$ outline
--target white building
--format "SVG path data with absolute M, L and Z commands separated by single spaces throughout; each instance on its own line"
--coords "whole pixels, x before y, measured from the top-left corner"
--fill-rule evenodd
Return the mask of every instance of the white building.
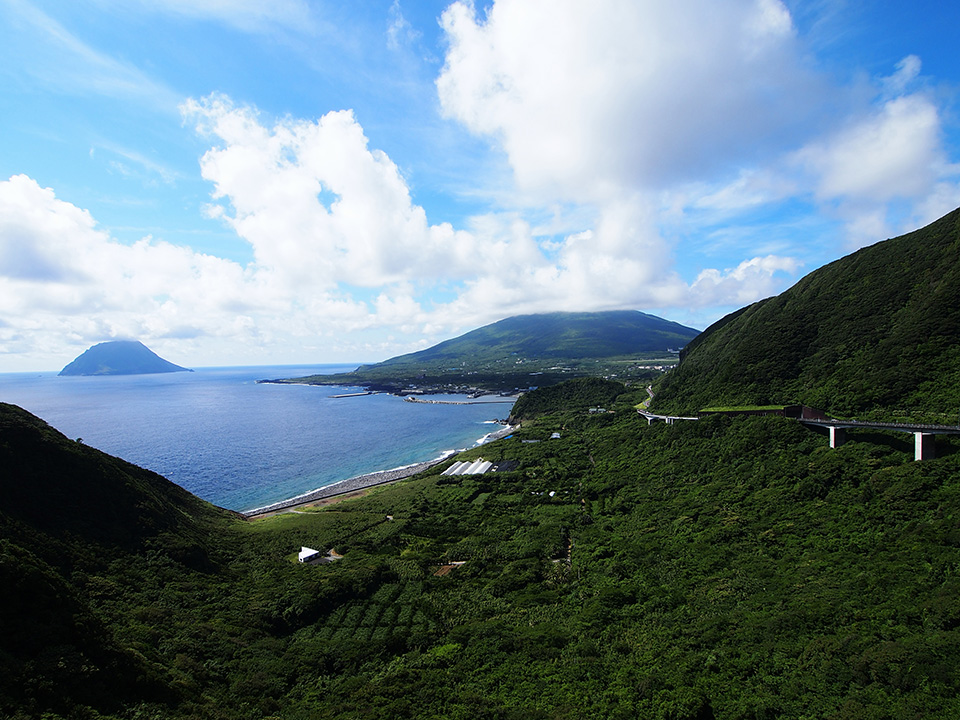
M 302 546 L 300 551 L 298 555 L 298 561 L 301 563 L 308 561 L 316 557 L 322 553 L 317 550 Z

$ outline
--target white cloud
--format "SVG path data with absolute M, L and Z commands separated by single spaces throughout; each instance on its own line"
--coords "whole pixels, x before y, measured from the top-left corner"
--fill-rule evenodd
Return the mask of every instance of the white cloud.
M 922 65 L 921 59 L 915 55 L 909 55 L 901 60 L 896 67 L 896 72 L 890 76 L 882 80 L 882 84 L 886 93 L 894 97 L 904 94 L 908 87 L 918 79 Z
M 0 354 L 27 353 L 53 367 L 63 364 L 91 344 L 112 338 L 135 337 L 159 351 L 175 347 L 195 358 L 206 358 L 207 363 L 241 362 L 272 357 L 271 341 L 289 344 L 297 337 L 318 335 L 317 317 L 324 328 L 370 325 L 366 307 L 338 294 L 320 291 L 298 299 L 272 274 L 148 237 L 130 245 L 116 241 L 100 228 L 88 212 L 57 198 L 52 189 L 43 188 L 28 176 L 18 175 L 0 184 Z
M 860 119 L 851 126 L 824 140 L 813 143 L 799 152 L 797 159 L 818 177 L 816 192 L 819 198 L 826 200 L 839 198 L 868 199 L 882 203 L 898 197 L 919 197 L 927 193 L 946 164 L 942 149 L 940 121 L 937 108 L 926 98 L 918 94 L 888 100 L 876 113 Z
M 215 184 L 214 198 L 228 200 L 230 207 L 209 212 L 225 219 L 236 232 L 253 246 L 257 264 L 282 276 L 296 287 L 333 287 L 340 283 L 371 288 L 415 278 L 420 280 L 457 279 L 476 273 L 479 250 L 470 235 L 445 224 L 430 226 L 423 208 L 412 203 L 409 190 L 397 167 L 383 151 L 369 149 L 363 130 L 349 111 L 330 112 L 315 122 L 287 118 L 265 128 L 253 109 L 235 107 L 226 97 L 214 96 L 201 101 L 190 101 L 184 105 L 185 117 L 196 121 L 199 131 L 216 136 L 222 145 L 207 152 L 200 161 L 203 177 Z
M 389 23 L 387 31 L 387 46 L 392 50 L 397 50 L 412 43 L 416 43 L 421 37 L 422 33 L 414 29 L 404 16 L 400 4 L 399 0 L 394 0 L 389 11 Z
M 217 325 L 246 303 L 244 270 L 233 263 L 147 238 L 129 246 L 116 242 L 98 228 L 89 213 L 55 197 L 53 190 L 43 188 L 22 174 L 0 184 L 0 275 L 3 279 L 0 304 L 9 333 L 22 326 L 24 317 L 50 334 L 76 332 L 78 318 L 98 318 L 96 332 L 110 336 L 139 335 L 149 325 L 148 335 L 156 337 L 190 323 L 201 323 L 206 333 L 217 333 Z
M 869 93 L 859 89 L 826 131 L 811 134 L 798 148 L 786 146 L 760 164 L 749 164 L 738 168 L 732 180 L 724 177 L 719 183 L 706 180 L 667 190 L 673 223 L 690 223 L 692 211 L 700 222 L 735 224 L 742 214 L 784 202 L 811 202 L 823 223 L 825 218 L 840 222 L 846 249 L 854 249 L 925 225 L 960 205 L 960 165 L 950 163 L 945 144 L 944 116 L 933 92 L 911 89 L 922 82 L 920 58 L 910 55 L 898 63 L 892 76 L 876 78 Z M 825 240 L 832 248 L 845 247 L 834 238 Z
M 345 332 L 357 333 L 342 352 L 370 347 L 389 355 L 517 312 L 624 308 L 699 313 L 749 302 L 782 289 L 815 243 L 838 255 L 835 226 L 841 223 L 853 245 L 871 242 L 930 220 L 960 204 L 960 168 L 951 161 L 944 138 L 949 116 L 916 55 L 907 55 L 885 76 L 847 86 L 820 71 L 783 0 L 595 0 L 501 0 L 452 3 L 441 18 L 447 53 L 435 86 L 442 114 L 478 136 L 465 163 L 450 159 L 441 179 L 422 163 L 401 169 L 381 147 L 401 158 L 411 142 L 394 134 L 429 115 L 377 116 L 386 82 L 412 83 L 402 91 L 423 99 L 422 74 L 432 63 L 404 66 L 414 54 L 435 49 L 405 18 L 398 0 L 354 17 L 306 0 L 133 0 L 93 0 L 99 9 L 147 19 L 213 23 L 280 39 L 270 47 L 279 60 L 286 49 L 315 69 L 336 55 L 317 82 L 346 71 L 371 83 L 371 93 L 334 95 L 370 117 L 371 140 L 351 110 L 314 111 L 316 99 L 285 97 L 282 85 L 261 100 L 305 114 L 276 119 L 221 95 L 185 101 L 117 55 L 88 44 L 26 0 L 0 0 L 0 20 L 8 20 L 2 58 L 25 58 L 30 80 L 54 90 L 136 101 L 139 108 L 180 106 L 188 128 L 211 142 L 199 165 L 213 195 L 202 211 L 251 245 L 253 260 L 247 267 L 149 237 L 128 245 L 109 236 L 90 214 L 22 175 L 0 184 L 0 352 L 31 346 L 52 348 L 125 334 L 198 350 L 213 337 L 231 354 L 214 362 L 254 360 L 250 353 L 301 347 L 323 361 Z M 92 142 L 120 171 L 183 186 L 188 178 L 155 160 L 173 154 L 128 146 L 134 134 L 109 130 Z M 440 207 L 446 177 L 487 179 L 459 189 L 482 214 L 453 225 L 430 219 L 416 188 Z M 424 123 L 446 136 L 423 155 L 434 158 L 464 133 L 431 115 Z M 389 77 L 377 65 L 385 58 L 399 73 Z M 214 31 L 211 42 L 236 35 Z
M 98 147 L 109 155 L 116 155 L 127 162 L 113 160 L 109 164 L 125 176 L 134 177 L 140 177 L 149 182 L 156 178 L 166 184 L 172 184 L 180 178 L 180 173 L 158 161 L 152 159 L 137 151 L 108 142 L 98 144 L 97 148 L 91 147 L 89 154 L 92 159 Z M 134 165 L 135 169 L 130 169 L 129 164 Z
M 754 258 L 729 271 L 705 270 L 690 284 L 676 272 L 671 249 L 660 234 L 662 197 L 645 188 L 659 173 L 654 166 L 623 174 L 623 158 L 610 163 L 609 150 L 597 160 L 567 146 L 550 180 L 532 168 L 539 151 L 549 166 L 549 145 L 532 148 L 528 170 L 536 194 L 553 185 L 571 190 L 579 186 L 587 200 L 546 225 L 565 231 L 541 237 L 525 218 L 522 202 L 514 213 L 493 212 L 471 219 L 466 228 L 430 223 L 424 208 L 414 202 L 402 173 L 386 153 L 373 147 L 351 111 L 332 111 L 315 120 L 286 117 L 268 121 L 253 107 L 236 105 L 223 94 L 182 103 L 183 118 L 213 145 L 200 159 L 201 175 L 212 184 L 212 201 L 203 212 L 232 228 L 254 251 L 248 267 L 148 237 L 126 246 L 99 229 L 92 216 L 22 175 L 0 184 L 0 273 L 5 276 L 0 352 L 31 345 L 58 348 L 65 361 L 81 346 L 119 335 L 193 351 L 215 363 L 272 360 L 272 347 L 290 358 L 291 346 L 325 361 L 337 335 L 356 333 L 340 352 L 386 346 L 401 352 L 515 313 L 562 310 L 688 308 L 753 301 L 774 289 L 780 275 L 794 271 L 798 263 L 785 256 Z M 758 3 L 752 25 L 737 37 L 753 52 L 766 53 L 762 40 L 774 42 L 791 31 L 776 3 Z M 574 140 L 609 131 L 611 142 L 625 142 L 627 154 L 650 152 L 657 141 L 635 140 L 610 125 L 609 106 L 599 116 L 574 118 Z M 551 196 L 551 206 L 562 207 L 566 191 Z M 201 348 L 218 346 L 215 358 Z M 384 345 L 387 331 L 397 339 Z
M 814 197 L 845 223 L 848 247 L 857 247 L 908 231 L 932 221 L 960 204 L 960 167 L 950 163 L 944 144 L 943 118 L 933 96 L 925 91 L 908 92 L 920 76 L 920 58 L 911 55 L 901 60 L 892 76 L 878 79 L 879 97 L 873 105 L 850 116 L 842 127 L 823 137 L 812 141 L 788 158 L 788 164 L 806 175 Z
M 347 358 L 376 347 L 395 355 L 514 313 L 526 312 L 686 305 L 698 298 L 735 300 L 751 294 L 744 287 L 785 268 L 784 263 L 756 263 L 752 270 L 715 275 L 708 294 L 701 279 L 691 288 L 669 269 L 670 261 L 652 223 L 651 209 L 638 198 L 605 209 L 594 228 L 563 237 L 546 257 L 523 219 L 494 215 L 476 218 L 470 231 L 428 225 L 387 157 L 370 149 L 350 114 L 333 114 L 316 123 L 287 121 L 268 130 L 258 123 L 254 111 L 212 101 L 189 110 L 231 142 L 206 154 L 202 163 L 220 198 L 231 200 L 222 217 L 255 246 L 255 262 L 248 267 L 148 237 L 130 245 L 119 243 L 98 227 L 94 217 L 22 174 L 0 184 L 0 354 L 17 352 L 50 358 L 50 366 L 62 365 L 90 344 L 114 337 L 136 337 L 160 352 L 175 350 L 174 359 L 193 364 L 268 362 L 296 347 L 324 361 L 337 343 Z M 316 192 L 328 185 L 338 197 L 327 205 Z M 364 285 L 375 290 L 366 301 L 350 294 Z M 441 303 L 433 295 L 439 288 L 451 298 Z M 396 340 L 385 344 L 383 334 L 392 332 Z M 341 211 L 354 205 L 366 213 Z M 357 333 L 344 344 L 342 334 Z M 369 221 L 378 208 L 384 216 Z
M 745 210 L 761 206 L 789 196 L 796 193 L 799 187 L 795 179 L 769 169 L 740 169 L 737 178 L 733 182 L 717 187 L 706 184 L 695 185 L 684 192 L 678 192 L 676 200 L 682 204 L 688 204 L 693 208 L 710 210 L 729 215 Z
M 696 306 L 725 305 L 742 306 L 774 293 L 778 288 L 774 278 L 777 273 L 795 274 L 801 266 L 798 259 L 771 255 L 745 260 L 736 267 L 722 272 L 714 269 L 703 270 L 692 285 L 692 293 L 697 299 Z
M 757 166 L 760 159 L 798 145 L 807 137 L 800 129 L 820 111 L 818 103 L 830 89 L 805 66 L 790 14 L 780 0 L 739 0 L 721 5 L 701 0 L 666 3 L 605 0 L 587 4 L 566 0 L 496 0 L 482 16 L 470 2 L 454 2 L 441 17 L 450 47 L 436 86 L 444 113 L 477 134 L 488 136 L 504 150 L 515 179 L 521 207 L 570 202 L 593 207 L 594 225 L 542 244 L 551 254 L 552 264 L 470 283 L 457 308 L 483 296 L 520 297 L 521 287 L 545 309 L 569 308 L 588 299 L 592 307 L 692 308 L 706 303 L 752 301 L 782 288 L 783 276 L 800 266 L 791 258 L 747 260 L 733 271 L 707 270 L 691 285 L 678 276 L 670 246 L 661 235 L 660 226 L 683 221 L 685 203 L 692 202 L 729 214 L 796 192 L 795 180 Z M 738 183 L 723 189 L 714 181 L 739 166 Z M 693 181 L 703 186 L 692 193 Z
M 521 188 L 567 199 L 601 201 L 613 190 L 653 188 L 702 176 L 736 158 L 755 157 L 772 143 L 795 135 L 800 120 L 810 116 L 809 97 L 815 84 L 798 59 L 791 16 L 778 0 L 738 0 L 720 5 L 703 0 L 669 3 L 604 0 L 586 4 L 569 0 L 498 0 L 483 19 L 469 3 L 456 2 L 444 12 L 442 22 L 451 45 L 437 87 L 444 112 L 477 133 L 491 135 L 503 146 Z
M 922 226 L 960 204 L 960 174 L 945 150 L 943 115 L 935 94 L 927 91 L 919 56 L 906 55 L 888 76 L 846 86 L 816 70 L 784 4 L 778 0 L 735 0 L 718 5 L 707 0 L 685 0 L 667 4 L 650 1 L 496 0 L 482 14 L 471 2 L 454 2 L 441 17 L 450 48 L 436 86 L 444 113 L 503 149 L 515 180 L 518 207 L 540 208 L 551 203 L 575 202 L 593 208 L 597 224 L 563 244 L 551 239 L 541 245 L 556 252 L 555 281 L 573 288 L 571 296 L 614 302 L 614 292 L 594 287 L 607 267 L 621 303 L 635 302 L 650 307 L 699 307 L 747 302 L 780 289 L 813 244 L 837 257 L 836 223 L 852 248 Z M 751 225 L 750 214 L 779 205 L 806 205 L 819 233 L 803 240 L 797 231 L 775 252 L 781 263 L 746 259 L 733 271 L 705 270 L 689 285 L 678 280 L 663 229 L 670 238 L 744 223 L 740 238 Z M 624 221 L 623 207 L 647 205 L 645 222 Z M 687 272 L 711 260 L 686 263 Z M 731 257 L 714 246 L 715 257 Z

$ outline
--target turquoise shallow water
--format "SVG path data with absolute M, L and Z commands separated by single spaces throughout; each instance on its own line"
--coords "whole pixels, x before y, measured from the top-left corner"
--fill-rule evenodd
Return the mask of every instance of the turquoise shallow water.
M 511 404 L 451 405 L 410 403 L 389 395 L 336 398 L 331 397 L 357 388 L 256 384 L 256 380 L 352 370 L 354 366 L 315 365 L 230 368 L 202 368 L 190 373 L 104 377 L 59 377 L 54 373 L 0 373 L 0 401 L 16 404 L 45 420 L 67 436 L 157 472 L 212 503 L 239 511 L 254 509 L 356 475 L 432 459 L 445 451 L 470 447 L 498 426 L 491 421 L 508 416 Z

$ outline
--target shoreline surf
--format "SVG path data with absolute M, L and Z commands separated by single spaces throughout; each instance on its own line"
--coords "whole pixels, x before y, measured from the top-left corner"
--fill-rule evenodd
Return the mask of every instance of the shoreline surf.
M 442 463 L 464 450 L 451 450 L 445 452 L 438 458 L 392 469 L 367 473 L 335 482 L 299 495 L 261 507 L 240 512 L 245 518 L 251 519 L 281 511 L 309 505 L 327 499 L 394 482 L 411 477 Z M 481 445 L 505 437 L 514 432 L 515 428 L 510 425 L 499 430 L 485 435 L 478 440 L 476 445 Z

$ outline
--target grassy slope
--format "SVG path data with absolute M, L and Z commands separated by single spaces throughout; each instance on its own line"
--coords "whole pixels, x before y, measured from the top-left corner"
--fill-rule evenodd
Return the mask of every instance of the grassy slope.
M 518 399 L 511 410 L 510 419 L 511 424 L 527 419 L 531 419 L 551 410 L 560 407 L 569 410 L 587 411 L 591 408 L 605 408 L 613 403 L 625 390 L 624 384 L 613 381 L 590 377 L 575 379 L 525 394 Z
M 710 405 L 736 405 L 803 402 L 840 416 L 910 414 L 928 420 L 956 423 L 960 395 L 960 209 L 921 230 L 868 247 L 811 273 L 782 295 L 749 306 L 717 322 L 689 345 L 678 368 L 663 379 L 655 406 L 661 409 L 688 412 Z

